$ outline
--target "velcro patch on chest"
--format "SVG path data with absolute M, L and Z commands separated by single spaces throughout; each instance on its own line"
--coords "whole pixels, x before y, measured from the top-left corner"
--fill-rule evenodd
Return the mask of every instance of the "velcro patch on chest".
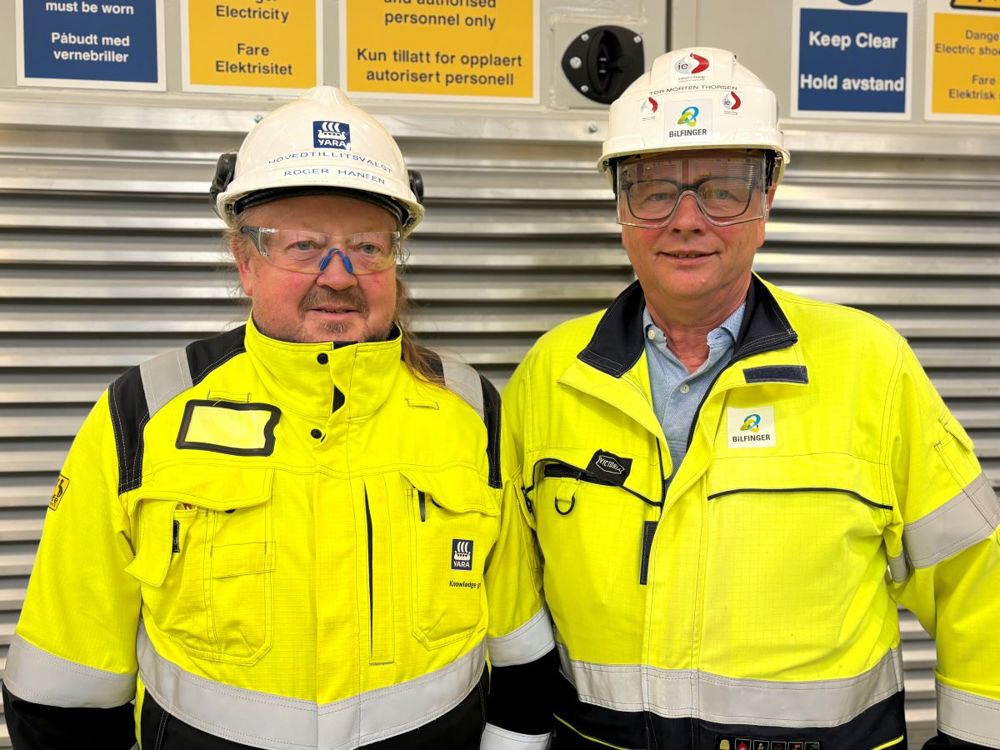
M 729 448 L 741 448 L 772 447 L 776 446 L 776 426 L 773 406 L 758 406 L 760 407 L 727 408 L 727 444 Z
M 241 403 L 199 400 L 192 400 L 187 403 L 176 443 L 177 449 L 189 449 L 202 450 L 230 455 L 253 456 L 267 456 L 273 454 L 275 442 L 274 431 L 282 413 L 276 406 L 262 403 Z
M 599 479 L 606 483 L 618 486 L 623 485 L 631 470 L 632 459 L 621 457 L 600 448 L 594 454 L 586 468 L 586 474 L 591 477 Z

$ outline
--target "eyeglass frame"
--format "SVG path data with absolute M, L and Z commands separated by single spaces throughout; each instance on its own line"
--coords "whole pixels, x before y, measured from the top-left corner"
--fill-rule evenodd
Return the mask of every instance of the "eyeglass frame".
M 350 258 L 351 254 L 336 246 L 327 248 L 320 256 L 319 269 L 306 271 L 286 267 L 276 262 L 272 254 L 263 246 L 262 237 L 263 230 L 278 231 L 298 231 L 307 232 L 312 230 L 244 225 L 238 228 L 239 234 L 247 237 L 259 255 L 277 268 L 294 273 L 319 276 L 323 273 L 335 257 L 339 255 L 348 273 L 355 276 L 375 274 L 403 266 L 408 258 L 408 249 L 402 244 L 402 234 L 399 230 L 385 231 L 357 232 L 346 234 L 330 234 L 327 239 L 348 240 L 354 237 L 374 234 L 391 236 L 393 249 L 391 260 L 384 268 L 368 271 L 355 269 L 355 264 Z M 316 234 L 326 235 L 328 233 L 316 231 Z
M 679 190 L 673 208 L 667 216 L 657 219 L 641 219 L 632 212 L 627 189 L 623 189 L 622 168 L 635 165 L 643 161 L 676 158 L 670 152 L 642 155 L 632 158 L 626 157 L 614 160 L 611 164 L 613 187 L 616 198 L 617 218 L 620 225 L 652 229 L 658 229 L 666 226 L 673 220 L 684 196 L 689 194 L 694 198 L 699 210 L 706 220 L 715 226 L 724 227 L 759 220 L 765 220 L 769 217 L 770 209 L 769 193 L 774 184 L 775 176 L 781 156 L 773 151 L 742 150 L 732 152 L 745 157 L 760 157 L 763 167 L 754 178 L 757 183 L 753 188 L 760 191 L 761 205 L 761 215 L 742 216 L 748 211 L 754 197 L 753 193 L 749 196 L 746 207 L 736 216 L 743 217 L 730 221 L 722 221 L 710 215 L 706 210 L 696 188 L 712 177 L 704 178 L 695 182 L 682 184 L 666 179 L 662 181 L 673 183 Z M 685 156 L 680 158 L 714 158 L 705 156 Z M 635 221 L 625 221 L 626 214 Z

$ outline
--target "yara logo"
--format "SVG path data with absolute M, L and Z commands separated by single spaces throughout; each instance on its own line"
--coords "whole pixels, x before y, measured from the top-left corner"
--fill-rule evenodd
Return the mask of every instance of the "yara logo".
M 334 121 L 314 121 L 314 148 L 332 148 L 350 150 L 351 145 L 350 124 Z
M 596 466 L 609 473 L 622 474 L 625 472 L 625 467 L 609 456 L 605 455 L 600 455 L 596 460 Z
M 472 570 L 474 544 L 473 540 L 461 539 L 452 539 L 452 564 L 451 566 L 453 570 Z

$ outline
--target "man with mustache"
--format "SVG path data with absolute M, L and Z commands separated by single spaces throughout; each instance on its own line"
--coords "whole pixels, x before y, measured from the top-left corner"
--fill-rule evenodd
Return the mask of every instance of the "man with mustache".
M 54 491 L 27 596 L 6 665 L 3 705 L 16 750 L 71 747 L 160 750 L 372 748 L 376 750 L 538 748 L 547 742 L 542 683 L 533 676 L 552 647 L 548 619 L 541 605 L 535 552 L 499 463 L 499 395 L 476 371 L 419 346 L 406 326 L 404 288 L 397 275 L 405 238 L 425 214 L 398 146 L 384 127 L 332 87 L 318 87 L 268 115 L 247 135 L 238 154 L 222 155 L 211 195 L 253 312 L 245 326 L 155 358 L 123 374 L 102 396 L 77 436 Z M 487 691 L 491 723 L 484 738 Z
M 881 321 L 859 311 L 798 297 L 755 276 L 751 268 L 789 155 L 778 128 L 776 96 L 729 51 L 695 48 L 665 53 L 611 106 L 608 135 L 599 164 L 614 186 L 625 251 L 638 278 L 605 311 L 567 322 L 544 336 L 521 363 L 504 393 L 509 459 L 515 463 L 544 560 L 544 594 L 553 618 L 561 664 L 555 695 L 556 748 L 905 750 L 906 736 L 897 602 L 914 611 L 937 642 L 938 735 L 925 748 L 1000 748 L 1000 653 L 995 636 L 1000 615 L 1000 506 L 967 435 L 940 398 L 904 338 Z

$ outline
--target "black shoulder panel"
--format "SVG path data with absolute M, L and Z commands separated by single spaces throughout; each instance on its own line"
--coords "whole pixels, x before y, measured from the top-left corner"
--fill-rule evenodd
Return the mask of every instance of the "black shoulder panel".
M 428 349 L 427 352 L 427 363 L 431 370 L 443 381 L 444 379 L 444 368 L 442 359 L 438 353 Z
M 502 487 L 502 478 L 500 460 L 501 402 L 499 393 L 488 379 L 480 375 L 483 397 L 483 417 L 487 430 L 488 439 L 487 448 L 487 453 L 489 464 L 489 485 L 496 488 Z
M 149 418 L 149 410 L 139 367 L 132 367 L 112 383 L 109 389 L 109 407 L 115 437 L 119 471 L 118 493 L 121 494 L 138 486 L 141 480 L 143 444 L 142 434 L 145 425 Z
M 150 417 L 150 410 L 143 383 L 141 368 L 135 367 L 130 369 L 112 383 L 109 389 L 109 406 L 115 437 L 119 471 L 119 494 L 136 488 L 141 484 L 143 451 L 143 430 Z M 245 351 L 244 342 L 245 325 L 229 332 L 204 340 L 193 342 L 186 347 L 186 355 L 193 384 L 197 384 L 214 369 L 235 355 Z
M 202 380 L 213 370 L 234 356 L 245 352 L 245 324 L 231 331 L 210 338 L 192 342 L 186 347 L 186 351 L 193 384 L 197 384 Z

